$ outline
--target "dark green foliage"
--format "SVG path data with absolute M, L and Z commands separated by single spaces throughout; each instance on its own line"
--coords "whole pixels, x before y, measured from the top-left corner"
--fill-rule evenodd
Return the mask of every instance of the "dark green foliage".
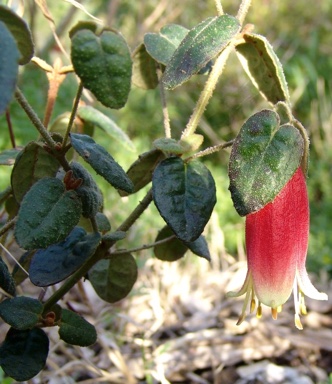
M 131 254 L 127 253 L 125 254 L 111 255 L 110 259 L 100 261 L 89 271 L 89 279 L 98 295 L 104 300 L 111 303 L 119 301 L 128 295 L 137 279 L 137 266 L 135 260 Z
M 49 340 L 44 331 L 38 328 L 34 328 L 30 330 L 18 330 L 11 328 L 8 332 L 4 341 L 0 347 L 0 365 L 6 374 L 18 381 L 25 381 L 30 379 L 39 373 L 44 368 L 48 354 L 49 346 Z
M 105 149 L 94 141 L 90 136 L 77 134 L 71 134 L 71 143 L 74 148 L 86 162 L 88 162 L 96 172 L 102 176 L 112 185 L 116 188 L 130 193 L 134 189 L 131 181 L 121 167 Z
M 279 126 L 279 117 L 273 110 L 264 110 L 255 114 L 248 119 L 241 129 L 233 145 L 229 165 L 230 189 L 235 208 L 239 214 L 243 216 L 260 209 L 273 200 L 294 173 L 300 164 L 303 153 L 303 138 L 297 129 L 290 125 L 285 125 Z
M 53 285 L 65 279 L 77 270 L 95 251 L 100 242 L 101 238 L 100 233 L 87 234 L 83 228 L 75 227 L 65 241 L 52 245 L 45 249 L 37 251 L 34 255 L 30 264 L 29 273 L 31 281 L 38 286 L 46 286 Z
M 210 172 L 203 164 L 198 161 L 192 161 L 187 164 L 181 158 L 175 157 L 171 157 L 162 161 L 155 170 L 153 176 L 153 195 L 154 201 L 161 215 L 177 236 L 182 240 L 188 242 L 196 240 L 201 234 L 211 215 L 214 206 L 216 202 L 216 192 L 214 180 Z
M 71 39 L 72 45 L 71 52 L 71 56 L 75 71 L 81 79 L 84 86 L 91 91 L 100 102 L 108 107 L 117 109 L 123 107 L 127 100 L 130 91 L 132 67 L 132 63 L 129 49 L 126 42 L 122 36 L 112 30 L 104 29 L 99 33 L 97 33 L 97 24 L 94 29 L 92 22 L 88 29 L 85 25 L 75 26 L 71 32 Z
M 1 258 L 0 259 L 0 286 L 4 291 L 13 296 L 17 295 L 16 294 L 16 289 L 15 282 L 8 270 L 8 268 Z
M 52 244 L 61 240 L 65 239 L 70 232 L 78 222 L 82 211 L 82 205 L 79 197 L 74 190 L 66 191 L 63 183 L 59 180 L 55 178 L 43 178 L 33 185 L 23 199 L 19 210 L 17 223 L 15 227 L 15 236 L 18 243 L 21 247 L 28 250 L 39 248 L 45 248 Z
M 95 343 L 97 339 L 97 335 L 95 327 L 84 319 L 84 318 L 72 311 L 66 309 L 62 309 L 61 314 L 61 318 L 59 326 L 59 335 L 61 339 L 70 344 L 77 345 L 84 347 L 89 346 Z

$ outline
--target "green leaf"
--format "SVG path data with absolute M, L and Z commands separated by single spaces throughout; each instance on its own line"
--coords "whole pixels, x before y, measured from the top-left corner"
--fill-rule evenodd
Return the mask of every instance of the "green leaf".
M 156 168 L 153 175 L 153 195 L 154 201 L 161 215 L 177 236 L 182 240 L 188 242 L 196 240 L 203 231 L 211 215 L 214 206 L 216 202 L 216 190 L 214 180 L 210 172 L 203 164 L 196 160 L 192 161 L 187 164 L 180 158 L 176 157 L 171 157 L 162 161 Z
M 16 296 L 16 287 L 15 282 L 10 273 L 9 272 L 7 265 L 5 264 L 1 258 L 0 259 L 0 288 L 12 296 Z
M 162 80 L 166 89 L 173 89 L 186 81 L 193 75 L 199 72 L 207 63 L 221 52 L 236 35 L 240 29 L 240 25 L 237 19 L 228 15 L 221 15 L 223 16 L 208 18 L 192 29 L 189 32 L 180 44 L 169 61 L 163 76 Z
M 131 165 L 127 172 L 127 176 L 129 177 L 132 182 L 134 186 L 133 193 L 135 193 L 144 187 L 151 182 L 153 172 L 158 163 L 166 157 L 161 151 L 157 149 L 153 149 L 140 155 L 138 159 Z M 126 196 L 129 194 L 124 191 L 119 190 L 119 194 L 122 196 Z
M 174 236 L 174 233 L 170 227 L 166 226 L 158 233 L 156 238 L 156 242 L 163 240 L 171 236 L 175 237 L 164 243 L 156 245 L 154 248 L 154 253 L 157 259 L 164 261 L 170 261 L 168 262 L 176 261 L 183 257 L 188 250 L 188 247 L 184 243 Z
M 175 261 L 183 257 L 188 250 L 189 249 L 195 254 L 210 261 L 211 259 L 207 243 L 205 238 L 201 235 L 195 241 L 191 242 L 184 242 L 179 239 L 175 237 L 172 239 L 164 243 L 156 245 L 154 248 L 154 253 L 157 258 L 161 260 L 168 261 Z M 166 226 L 157 234 L 156 242 L 167 238 L 175 234 L 170 227 Z
M 0 20 L 4 23 L 11 33 L 15 39 L 17 46 L 19 50 L 20 54 L 19 64 L 23 65 L 29 63 L 34 54 L 34 45 L 31 32 L 26 22 L 21 18 L 13 11 L 9 8 L 5 6 L 0 5 Z
M 249 118 L 242 127 L 232 147 L 229 165 L 230 190 L 235 208 L 240 215 L 244 216 L 252 212 L 257 211 L 273 200 L 297 169 L 301 161 L 304 146 L 302 137 L 298 130 L 290 125 L 285 125 L 279 126 L 279 117 L 273 110 L 262 110 Z
M 45 366 L 49 348 L 49 340 L 44 331 L 38 328 L 34 328 L 30 330 L 18 330 L 11 328 L 8 332 L 4 341 L 0 347 L 0 364 L 4 372 L 9 376 L 18 381 L 24 381 L 29 380 L 40 372 Z
M 22 296 L 4 300 L 0 304 L 0 317 L 7 323 L 11 326 L 16 329 L 24 330 L 33 328 L 38 322 L 42 313 L 43 309 L 42 303 L 38 300 L 28 297 Z
M 119 301 L 128 295 L 137 279 L 137 266 L 134 257 L 128 253 L 126 254 L 116 255 L 112 255 L 110 259 L 106 260 L 102 260 L 95 264 L 89 272 L 89 279 L 96 292 L 101 298 L 107 302 L 112 303 Z
M 105 233 L 111 230 L 111 225 L 106 215 L 101 212 L 98 212 L 95 217 L 97 225 L 98 231 Z
M 66 309 L 62 309 L 61 321 L 59 328 L 59 335 L 61 339 L 70 344 L 74 345 L 78 345 L 82 347 L 86 347 L 94 344 L 97 340 L 97 335 L 95 327 L 87 321 L 81 316 L 77 314 L 72 311 Z
M 133 143 L 125 132 L 119 127 L 118 127 L 114 121 L 104 114 L 96 109 L 90 106 L 83 106 L 79 108 L 77 113 L 80 119 L 93 125 L 101 129 L 106 133 L 112 138 L 114 139 L 122 145 L 127 149 L 131 151 L 135 151 L 135 147 Z
M 15 228 L 15 236 L 18 244 L 23 248 L 28 250 L 39 248 L 45 248 L 52 244 L 64 240 L 78 222 L 82 211 L 81 202 L 77 193 L 73 190 L 66 191 L 63 183 L 59 180 L 55 178 L 43 178 L 33 185 L 24 197 L 18 215 L 18 219 Z
M 163 27 L 160 31 L 160 33 L 148 33 L 144 35 L 144 43 L 146 50 L 153 59 L 159 63 L 166 66 L 174 53 L 178 47 L 189 31 L 188 29 L 180 25 L 174 24 L 170 24 Z
M 140 44 L 134 51 L 132 55 L 133 62 L 133 66 L 132 83 L 138 87 L 146 90 L 151 89 L 155 89 L 159 83 L 156 70 L 156 63 L 152 58 L 147 52 L 144 44 Z
M 13 149 L 5 150 L 0 153 L 0 165 L 12 165 L 15 163 L 15 159 L 20 152 L 21 151 L 15 148 Z
M 111 242 L 111 243 L 124 239 L 126 236 L 126 232 L 122 231 L 117 231 L 110 233 L 106 234 L 102 237 L 103 241 L 107 242 Z
M 86 135 L 75 134 L 71 134 L 71 143 L 74 148 L 85 161 L 89 163 L 96 172 L 102 176 L 112 185 L 116 188 L 131 193 L 133 189 L 133 184 L 124 171 L 120 166 L 107 151 L 90 137 Z
M 255 34 L 244 34 L 245 43 L 237 44 L 236 49 L 239 58 L 246 72 L 255 86 L 267 100 L 274 104 L 280 101 L 290 103 L 289 93 L 287 84 L 281 64 L 271 45 L 265 37 Z
M 33 142 L 29 142 L 26 146 L 19 154 L 16 159 L 11 176 L 11 183 L 15 200 L 20 203 L 26 193 L 31 187 L 34 184 L 39 180 L 45 177 L 53 177 L 55 176 L 60 165 L 54 157 L 44 149 L 41 143 Z
M 29 272 L 30 280 L 34 285 L 43 287 L 53 285 L 65 279 L 81 267 L 88 258 L 94 254 L 101 240 L 101 236 L 99 233 L 87 234 L 83 228 L 75 227 L 68 237 L 64 241 L 50 246 L 43 250 L 38 250 L 33 257 L 30 265 Z
M 112 30 L 103 29 L 100 33 L 97 34 L 97 25 L 94 32 L 92 28 L 82 29 L 75 27 L 70 34 L 72 43 L 71 54 L 72 62 L 76 73 L 80 78 L 85 88 L 89 89 L 101 103 L 107 107 L 118 109 L 124 106 L 127 100 L 130 91 L 132 68 L 132 63 L 129 49 L 126 42 L 122 36 Z
M 28 276 L 27 272 L 30 266 L 31 260 L 35 252 L 34 250 L 32 251 L 28 251 L 24 253 L 23 254 L 19 259 L 19 265 L 15 263 L 14 268 L 13 266 L 12 276 L 17 286 L 21 284 L 24 280 L 25 281 Z M 21 265 L 24 269 L 23 271 L 21 267 Z
M 0 114 L 2 114 L 6 109 L 12 98 L 16 85 L 18 73 L 18 68 L 19 52 L 15 41 L 10 31 L 9 31 L 4 23 L 0 21 L 0 50 L 1 54 L 0 67 Z

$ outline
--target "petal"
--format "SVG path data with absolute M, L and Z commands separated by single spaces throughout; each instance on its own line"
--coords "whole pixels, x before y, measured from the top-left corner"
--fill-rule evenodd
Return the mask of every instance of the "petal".
M 301 177 L 302 172 L 299 168 L 274 200 L 259 211 L 247 216 L 246 221 L 246 242 L 248 262 L 248 267 L 252 274 L 255 293 L 260 302 L 273 308 L 283 305 L 288 299 L 291 294 L 295 278 L 298 260 L 305 260 L 308 240 L 309 216 L 308 201 L 305 182 Z
M 304 295 L 310 298 L 318 300 L 328 300 L 328 298 L 327 294 L 319 292 L 313 285 L 310 280 L 308 276 L 307 272 L 305 268 L 301 268 L 303 269 L 297 271 L 297 280 L 300 291 L 302 291 Z

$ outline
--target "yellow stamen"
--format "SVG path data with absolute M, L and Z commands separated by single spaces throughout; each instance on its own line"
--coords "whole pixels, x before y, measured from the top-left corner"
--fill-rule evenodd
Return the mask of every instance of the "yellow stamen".
M 300 293 L 299 301 L 300 313 L 300 314 L 305 315 L 307 315 L 307 310 L 306 308 L 304 295 L 301 291 Z
M 303 330 L 303 328 L 300 318 L 300 317 L 296 312 L 294 319 L 296 328 L 300 330 Z
M 256 302 L 254 298 L 251 299 L 250 309 L 250 313 L 253 313 L 255 310 L 256 306 Z
M 278 307 L 274 308 L 271 308 L 272 319 L 273 318 L 275 320 L 277 320 L 278 311 Z
M 277 308 L 277 312 L 280 313 L 282 312 L 282 305 L 279 305 Z
M 256 316 L 257 318 L 261 318 L 262 316 L 262 308 L 261 303 L 259 303 L 257 309 Z

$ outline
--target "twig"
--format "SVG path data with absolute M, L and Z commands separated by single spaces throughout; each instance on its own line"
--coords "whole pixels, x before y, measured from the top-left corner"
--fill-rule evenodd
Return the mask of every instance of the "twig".
M 223 8 L 221 2 L 221 0 L 215 0 L 216 9 L 217 9 L 218 16 L 222 16 L 224 13 Z
M 241 4 L 238 11 L 237 16 L 236 16 L 242 26 L 243 23 L 245 18 L 251 4 L 251 0 L 242 0 Z
M 83 90 L 83 85 L 81 81 L 79 84 L 74 103 L 68 125 L 66 131 L 63 141 L 62 146 L 65 147 L 73 124 L 74 122 L 77 111 L 82 94 Z
M 185 129 L 182 134 L 181 139 L 183 139 L 188 136 L 194 133 L 196 129 L 215 88 L 218 80 L 223 70 L 227 60 L 234 47 L 234 42 L 230 42 L 228 46 L 224 49 L 216 60 L 208 79 L 197 103 L 193 113 L 190 118 L 188 123 Z
M 167 138 L 171 138 L 171 131 L 169 114 L 168 112 L 166 98 L 164 86 L 162 80 L 161 82 L 162 72 L 160 67 L 158 64 L 157 71 L 157 75 L 159 82 L 160 95 L 162 106 L 163 117 L 163 121 L 165 133 L 165 137 Z
M 15 93 L 15 97 L 18 102 L 22 108 L 26 113 L 30 120 L 37 129 L 50 148 L 55 151 L 55 148 L 56 144 L 35 112 L 26 99 L 23 94 L 17 86 Z
M 11 119 L 10 113 L 8 109 L 6 109 L 5 116 L 6 114 L 6 119 L 8 127 L 11 143 L 13 148 L 17 148 L 16 147 L 15 137 L 12 124 Z
M 191 160 L 211 154 L 220 151 L 218 150 L 224 149 L 233 145 L 234 141 L 235 140 L 232 140 L 225 143 L 216 145 L 217 146 L 210 147 L 193 155 L 186 159 L 184 160 L 187 162 Z
M 125 249 L 112 252 L 112 254 L 108 257 L 106 258 L 110 258 L 114 255 L 119 255 L 129 253 L 137 252 L 155 247 L 155 246 L 163 244 L 168 242 L 176 237 L 175 235 L 172 235 L 166 238 L 155 242 L 150 244 L 143 245 L 140 247 L 138 247 L 130 249 Z
M 0 237 L 4 234 L 10 229 L 14 226 L 17 220 L 17 217 L 14 217 L 13 219 L 9 221 L 2 227 L 1 226 L 0 233 Z

